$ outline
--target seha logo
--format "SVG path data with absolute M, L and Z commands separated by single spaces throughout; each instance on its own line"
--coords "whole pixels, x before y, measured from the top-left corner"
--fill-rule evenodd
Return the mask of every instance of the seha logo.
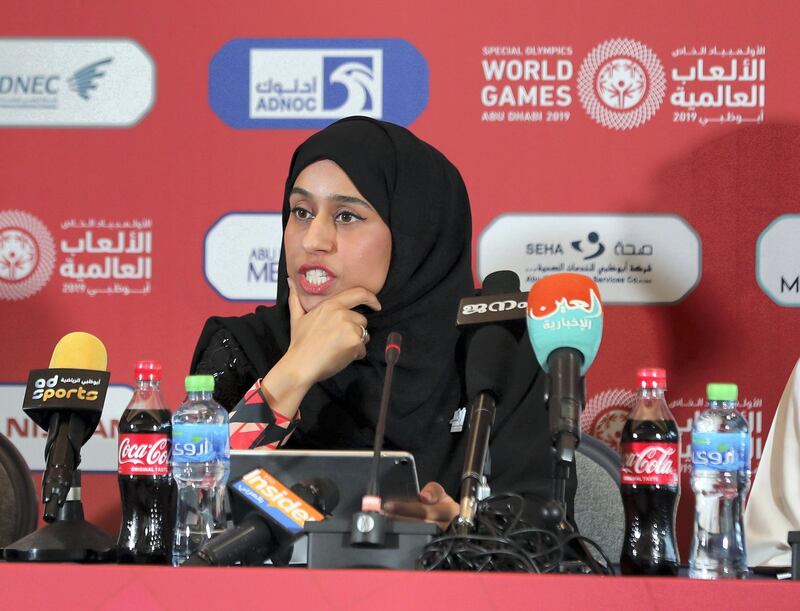
M 666 92 L 666 77 L 662 64 L 653 51 L 638 41 L 620 38 L 603 42 L 592 50 L 581 65 L 578 76 L 578 89 L 581 102 L 588 115 L 601 125 L 611 129 L 625 130 L 637 127 L 648 121 L 660 107 Z
M 407 125 L 413 121 L 427 105 L 428 91 L 428 73 L 427 64 L 421 54 L 406 41 L 394 39 L 238 39 L 226 44 L 212 59 L 210 69 L 209 96 L 212 108 L 225 123 L 236 128 L 319 128 L 345 116 L 362 115 Z
M 29 213 L 18 210 L 0 211 L 0 300 L 19 300 L 32 296 L 44 287 L 50 278 L 54 269 L 56 256 L 54 240 L 45 225 L 37 218 Z

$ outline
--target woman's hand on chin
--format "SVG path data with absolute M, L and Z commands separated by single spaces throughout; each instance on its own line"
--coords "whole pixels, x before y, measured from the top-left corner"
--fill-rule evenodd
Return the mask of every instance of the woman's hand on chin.
M 367 323 L 367 318 L 351 309 L 362 304 L 379 311 L 382 307 L 373 293 L 361 287 L 347 289 L 321 302 L 307 313 L 301 304 L 294 281 L 289 278 L 289 303 L 291 330 L 291 340 L 289 348 L 284 358 L 291 362 L 299 379 L 309 386 L 334 375 L 355 360 L 363 358 L 366 354 L 366 344 L 362 339 Z
M 441 530 L 446 530 L 449 525 L 459 512 L 459 504 L 445 492 L 444 488 L 438 482 L 428 482 L 420 492 L 417 500 L 408 501 L 400 500 L 389 500 L 384 503 L 383 508 L 387 516 L 397 518 L 417 519 L 437 524 Z

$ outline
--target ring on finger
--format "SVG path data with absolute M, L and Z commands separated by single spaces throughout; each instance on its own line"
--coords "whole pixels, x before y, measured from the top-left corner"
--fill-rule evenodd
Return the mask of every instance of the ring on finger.
M 361 340 L 363 344 L 367 344 L 369 342 L 370 338 L 369 332 L 367 330 L 365 326 L 361 325 L 360 325 L 362 330 L 361 339 Z

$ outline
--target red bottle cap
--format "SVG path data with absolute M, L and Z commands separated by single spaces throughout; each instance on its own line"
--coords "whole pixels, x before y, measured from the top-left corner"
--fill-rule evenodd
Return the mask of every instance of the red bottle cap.
M 134 370 L 135 378 L 138 381 L 148 380 L 151 381 L 161 381 L 162 367 L 159 361 L 151 360 L 139 360 L 141 361 L 136 361 Z
M 666 390 L 667 386 L 666 370 L 662 368 L 642 368 L 637 370 L 637 377 L 639 388 L 646 389 L 659 389 Z

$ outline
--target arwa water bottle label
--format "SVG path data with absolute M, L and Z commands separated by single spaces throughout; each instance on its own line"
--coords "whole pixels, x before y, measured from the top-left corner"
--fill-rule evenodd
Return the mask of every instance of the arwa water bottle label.
M 694 470 L 721 471 L 736 471 L 749 469 L 750 439 L 746 431 L 730 433 L 714 432 L 706 433 L 692 432 L 692 464 Z
M 622 467 L 621 472 L 621 485 L 657 485 L 678 486 L 678 445 L 674 443 L 652 442 L 627 442 L 621 444 Z
M 123 433 L 119 435 L 118 454 L 118 474 L 123 475 L 154 475 L 161 476 L 170 474 L 170 439 L 168 435 Z
M 177 462 L 206 462 L 227 459 L 229 455 L 228 426 L 224 424 L 186 423 L 174 424 L 172 430 L 173 460 Z

